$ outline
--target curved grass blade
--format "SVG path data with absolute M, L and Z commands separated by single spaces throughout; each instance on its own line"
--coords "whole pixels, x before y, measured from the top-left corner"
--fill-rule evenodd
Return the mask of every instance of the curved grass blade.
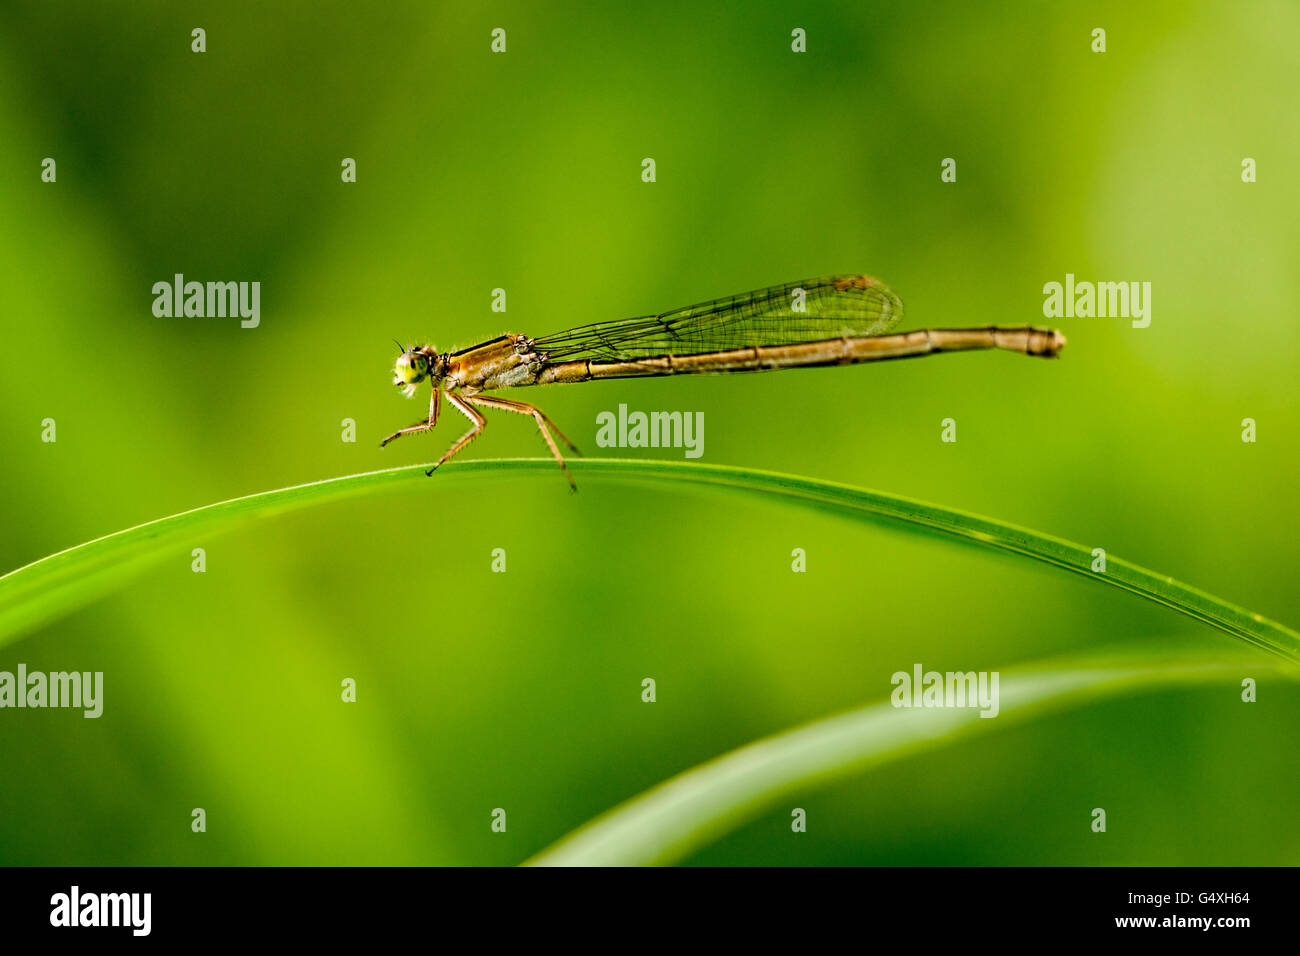
M 1106 573 L 1091 572 L 1092 552 L 1082 545 L 1003 522 L 912 499 L 826 481 L 747 468 L 679 462 L 579 458 L 569 463 L 573 470 L 603 479 L 670 482 L 741 491 L 844 515 L 915 528 L 1045 562 L 1158 602 L 1272 653 L 1300 662 L 1300 633 L 1198 589 L 1108 554 Z M 246 520 L 274 515 L 348 497 L 415 483 L 430 494 L 449 481 L 473 476 L 539 474 L 553 481 L 554 463 L 551 459 L 475 460 L 446 466 L 432 482 L 424 476 L 425 464 L 334 478 L 223 501 L 139 525 L 54 554 L 0 576 L 0 646 L 110 590 L 146 564 L 199 535 L 220 532 Z
M 757 741 L 678 775 L 593 820 L 524 864 L 541 866 L 582 866 L 656 865 L 676 862 L 793 796 L 913 753 L 943 746 L 958 739 L 1127 692 L 1237 678 L 1261 669 L 1254 658 L 1248 664 L 1199 660 L 1172 663 L 1167 655 L 1140 660 L 1070 659 L 1001 675 L 999 717 L 986 720 L 971 708 L 894 708 L 889 702 L 875 703 Z M 1266 664 L 1264 668 L 1295 680 L 1300 673 L 1289 665 Z

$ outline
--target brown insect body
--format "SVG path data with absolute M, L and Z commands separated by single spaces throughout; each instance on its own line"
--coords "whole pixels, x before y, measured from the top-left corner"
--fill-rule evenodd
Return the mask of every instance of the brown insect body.
M 531 416 L 570 483 L 574 485 L 551 433 L 577 453 L 577 449 L 536 406 L 481 394 L 486 391 L 543 384 L 575 383 L 598 379 L 753 371 L 838 365 L 913 357 L 950 351 L 1000 349 L 1034 356 L 1055 357 L 1066 343 L 1060 331 L 1030 326 L 929 329 L 885 335 L 902 318 L 902 303 L 887 285 L 869 276 L 847 275 L 812 279 L 717 300 L 663 314 L 589 325 L 537 339 L 521 334 L 507 334 L 453 353 L 440 355 L 430 346 L 408 349 L 397 359 L 394 382 L 409 395 L 427 377 L 432 387 L 429 418 L 388 436 L 381 445 L 407 434 L 430 430 L 436 424 L 443 396 L 471 421 L 471 428 L 428 472 L 435 470 L 481 433 L 486 422 L 480 408 L 495 408 Z

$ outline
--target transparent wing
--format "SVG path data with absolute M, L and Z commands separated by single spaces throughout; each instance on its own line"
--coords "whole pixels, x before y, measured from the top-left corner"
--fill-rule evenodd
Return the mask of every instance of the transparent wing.
M 804 280 L 714 300 L 658 315 L 595 323 L 537 339 L 535 347 L 552 363 L 575 360 L 626 361 L 660 355 L 686 355 L 756 346 L 783 345 L 843 337 L 881 335 L 896 325 L 904 313 L 900 298 L 880 280 L 860 275 L 842 275 Z

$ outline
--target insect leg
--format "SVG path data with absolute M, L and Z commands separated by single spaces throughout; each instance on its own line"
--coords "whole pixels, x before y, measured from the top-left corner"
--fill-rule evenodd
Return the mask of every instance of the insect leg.
M 439 389 L 433 387 L 431 397 L 429 414 L 428 418 L 391 434 L 381 441 L 380 447 L 383 447 L 395 439 L 404 435 L 417 433 L 430 430 L 436 426 L 440 410 L 440 399 L 441 393 Z
M 535 420 L 542 435 L 555 459 L 563 471 L 572 489 L 576 491 L 576 485 L 547 427 L 548 425 L 576 453 L 581 453 L 538 408 L 529 404 L 490 396 L 477 395 L 468 398 L 469 402 L 480 406 L 497 408 L 521 414 L 532 416 Z
M 464 414 L 473 423 L 471 429 L 456 442 L 425 474 L 430 476 L 439 467 L 450 459 L 460 451 L 482 432 L 486 423 L 485 417 L 469 404 L 465 398 L 452 392 L 447 392 L 447 398 L 450 403 Z
M 391 434 L 381 441 L 380 447 L 384 446 L 395 439 L 404 435 L 417 433 L 430 430 L 434 425 L 433 421 L 427 419 L 413 425 L 395 432 Z

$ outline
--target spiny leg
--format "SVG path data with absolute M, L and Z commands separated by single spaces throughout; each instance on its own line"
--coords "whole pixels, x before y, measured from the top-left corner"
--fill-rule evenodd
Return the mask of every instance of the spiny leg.
M 541 410 L 529 404 L 490 396 L 477 395 L 468 398 L 469 402 L 480 406 L 497 408 L 534 417 L 539 429 L 551 452 L 567 478 L 572 490 L 576 491 L 576 485 L 547 427 L 548 426 L 555 431 L 568 447 L 576 453 L 581 454 L 578 450 L 549 419 Z
M 425 473 L 430 477 L 434 471 L 460 451 L 481 433 L 486 423 L 486 419 L 462 397 L 452 392 L 447 392 L 447 400 L 473 422 L 471 429 L 463 436 Z
M 404 435 L 430 430 L 436 426 L 440 411 L 440 399 L 441 393 L 437 388 L 433 388 L 430 403 L 429 418 L 391 434 L 381 441 L 380 448 L 384 446 L 393 440 Z
M 522 408 L 536 413 L 545 423 L 575 455 L 582 457 L 582 453 L 578 447 L 563 433 L 547 415 L 535 407 L 524 403 L 512 402 L 512 404 L 518 405 Z
M 519 413 L 533 416 L 538 422 L 540 428 L 543 423 L 551 429 L 571 451 L 577 455 L 582 456 L 581 450 L 570 440 L 563 433 L 548 416 L 535 406 L 525 403 L 492 396 L 478 395 L 471 400 L 487 406 L 500 408 Z M 547 429 L 542 428 L 544 435 Z
M 430 430 L 434 425 L 427 419 L 410 426 L 399 430 L 389 435 L 380 442 L 380 448 L 399 437 L 406 435 Z

